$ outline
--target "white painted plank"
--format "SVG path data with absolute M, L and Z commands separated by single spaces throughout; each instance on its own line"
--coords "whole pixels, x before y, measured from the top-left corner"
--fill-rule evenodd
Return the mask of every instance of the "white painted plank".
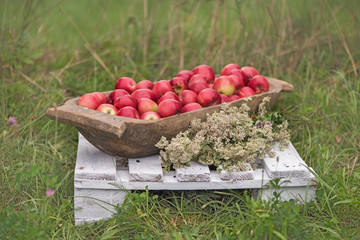
M 312 176 L 308 169 L 306 164 L 301 158 L 294 147 L 291 143 L 286 147 L 282 150 L 279 150 L 279 144 L 277 143 L 273 146 L 277 155 L 273 158 L 266 156 L 263 160 L 265 169 L 269 176 L 272 178 L 282 177 L 287 178 L 293 178 L 310 177 Z
M 163 179 L 163 174 L 160 157 L 157 153 L 156 155 L 148 156 L 149 157 L 136 158 L 128 159 L 129 171 L 129 180 L 132 181 L 154 182 L 161 182 Z
M 111 217 L 113 213 L 114 209 L 112 205 L 122 204 L 128 190 L 143 190 L 147 188 L 150 190 L 168 190 L 241 189 L 260 189 L 261 195 L 261 199 L 269 199 L 275 190 L 281 193 L 281 200 L 297 199 L 301 202 L 306 202 L 311 200 L 315 197 L 316 183 L 316 179 L 306 168 L 306 174 L 301 166 L 306 167 L 306 163 L 302 160 L 292 145 L 283 152 L 277 151 L 279 158 L 278 166 L 274 168 L 271 164 L 277 159 L 264 158 L 265 169 L 257 169 L 253 171 L 253 176 L 251 180 L 245 179 L 244 175 L 228 177 L 233 180 L 224 180 L 224 173 L 219 173 L 216 171 L 210 171 L 208 167 L 200 164 L 194 163 L 188 168 L 177 169 L 168 173 L 162 175 L 162 182 L 148 182 L 153 178 L 146 176 L 146 172 L 150 173 L 159 172 L 161 169 L 160 161 L 157 155 L 148 157 L 149 159 L 137 166 L 141 159 L 131 159 L 129 162 L 129 168 L 123 164 L 116 158 L 103 153 L 88 142 L 79 134 L 79 142 L 78 153 L 75 171 L 74 186 L 75 190 L 74 194 L 75 220 L 75 224 L 80 224 L 99 220 Z M 280 181 L 281 190 L 268 189 L 266 186 L 272 178 L 271 177 L 283 177 Z M 298 166 L 292 165 L 293 170 L 289 172 L 290 165 L 282 167 L 286 170 L 279 169 L 279 164 L 291 164 L 298 163 Z M 152 163 L 153 159 L 157 165 L 156 170 L 150 170 Z M 233 181 L 238 177 L 242 181 Z M 137 177 L 144 178 L 134 181 Z
M 163 174 L 163 182 L 131 182 L 129 179 L 129 172 L 125 170 L 119 170 L 118 173 L 120 177 L 118 181 L 106 181 L 84 180 L 75 180 L 75 187 L 80 188 L 105 189 L 117 189 L 140 190 L 145 190 L 147 186 L 149 190 L 199 190 L 237 189 L 244 189 L 261 188 L 265 186 L 271 179 L 263 169 L 256 169 L 254 172 L 254 176 L 253 180 L 233 181 L 224 181 L 220 178 L 220 174 L 216 171 L 211 171 L 210 176 L 210 182 L 190 182 L 178 182 L 176 178 L 176 172 L 172 171 Z M 316 178 L 312 176 L 312 177 L 288 179 L 284 178 L 280 180 L 280 185 L 291 187 L 311 185 L 316 187 Z
M 188 167 L 180 168 L 178 168 L 174 171 L 176 171 L 176 178 L 178 182 L 209 182 L 210 180 L 210 170 L 208 166 L 195 162 L 190 162 Z
M 265 201 L 269 200 L 274 197 L 273 193 L 276 192 L 281 195 L 280 196 L 280 200 L 283 201 L 288 201 L 294 199 L 298 200 L 301 203 L 309 202 L 314 200 L 316 196 L 315 192 L 316 190 L 316 186 L 311 186 L 303 185 L 305 186 L 291 187 L 282 187 L 279 189 L 263 189 L 259 190 L 260 195 L 260 199 Z
M 114 206 L 122 204 L 126 196 L 127 192 L 119 190 L 89 189 L 81 189 L 74 187 L 74 216 L 76 225 L 81 224 L 85 222 L 89 222 L 96 221 L 102 219 L 111 218 L 116 211 Z
M 244 171 L 236 172 L 228 172 L 224 170 L 221 170 L 220 174 L 220 178 L 223 180 L 228 181 L 235 181 L 248 180 L 252 180 L 254 177 L 254 172 L 250 164 L 248 163 L 244 164 L 246 165 L 248 170 Z M 220 169 L 222 169 L 222 165 L 219 165 Z
M 116 162 L 116 157 L 106 154 L 98 149 L 92 145 L 79 133 L 79 141 L 77 155 L 75 170 L 74 179 L 83 179 L 106 180 L 111 180 L 115 181 L 117 179 Z

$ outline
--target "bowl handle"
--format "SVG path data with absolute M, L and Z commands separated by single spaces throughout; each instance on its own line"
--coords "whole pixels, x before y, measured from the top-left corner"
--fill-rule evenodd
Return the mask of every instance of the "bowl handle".
M 56 120 L 63 123 L 72 125 L 89 131 L 93 133 L 100 132 L 106 135 L 118 138 L 121 138 L 126 128 L 125 122 L 118 117 L 113 116 L 97 111 L 88 109 L 81 107 L 76 104 L 67 103 L 62 106 L 58 107 L 48 108 L 45 114 L 51 119 Z M 74 101 L 70 100 L 68 101 Z
M 280 90 L 280 91 L 285 92 L 292 92 L 294 90 L 294 86 L 291 84 L 287 82 L 273 78 L 269 78 L 274 85 L 279 86 Z

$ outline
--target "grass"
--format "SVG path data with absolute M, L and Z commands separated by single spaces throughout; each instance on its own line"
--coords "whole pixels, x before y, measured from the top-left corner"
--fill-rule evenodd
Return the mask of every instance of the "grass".
M 1 36 L 0 47 L 0 122 L 0 157 L 0 238 L 7 239 L 245 239 L 358 239 L 360 234 L 359 160 L 360 144 L 360 89 L 359 72 L 360 60 L 359 29 L 360 10 L 357 1 L 196 1 L 40 1 L 0 1 Z M 181 69 L 190 69 L 200 64 L 209 64 L 218 72 L 228 62 L 257 66 L 264 75 L 273 76 L 291 83 L 295 86 L 294 92 L 282 95 L 274 110 L 283 113 L 290 121 L 293 143 L 301 156 L 318 174 L 319 184 L 316 193 L 316 202 L 296 206 L 293 201 L 281 203 L 275 198 L 267 203 L 256 201 L 243 191 L 135 192 L 128 195 L 126 207 L 120 207 L 114 219 L 76 227 L 73 223 L 73 172 L 76 155 L 77 133 L 75 128 L 49 120 L 44 114 L 47 108 L 62 104 L 66 99 L 92 91 L 112 90 L 115 79 L 127 75 L 138 81 L 142 79 L 158 80 L 172 77 Z M 16 118 L 17 126 L 7 126 L 9 115 Z M 49 198 L 44 193 L 49 188 L 55 189 L 55 195 Z

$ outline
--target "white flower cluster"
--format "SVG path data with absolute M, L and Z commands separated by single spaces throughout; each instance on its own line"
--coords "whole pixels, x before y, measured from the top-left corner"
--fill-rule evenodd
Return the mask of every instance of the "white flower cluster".
M 267 116 L 265 105 L 270 99 L 266 97 L 259 106 L 258 112 L 258 116 L 249 113 L 250 109 L 245 103 L 240 107 L 231 107 L 226 103 L 219 112 L 207 116 L 207 121 L 201 122 L 198 118 L 192 121 L 189 128 L 184 132 L 180 133 L 169 142 L 164 136 L 155 146 L 161 149 L 160 154 L 164 168 L 169 171 L 171 167 L 177 168 L 185 166 L 191 161 L 196 161 L 208 165 L 213 165 L 218 167 L 221 163 L 223 169 L 230 171 L 243 171 L 247 169 L 245 163 L 254 163 L 256 156 L 261 158 L 266 154 L 273 155 L 272 148 L 275 141 L 279 141 L 283 145 L 287 145 L 289 141 L 290 135 L 287 129 L 287 122 L 277 120 L 272 122 L 272 117 Z

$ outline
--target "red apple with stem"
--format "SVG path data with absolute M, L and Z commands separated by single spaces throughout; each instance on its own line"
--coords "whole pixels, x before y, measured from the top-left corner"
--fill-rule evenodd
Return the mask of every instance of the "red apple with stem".
M 197 81 L 203 82 L 207 84 L 208 83 L 207 80 L 206 76 L 201 74 L 195 74 L 197 75 L 193 75 L 190 79 L 188 83 L 189 87 L 191 87 L 194 82 L 199 82 Z
M 166 92 L 159 100 L 158 98 L 157 104 L 159 104 L 163 101 L 169 99 L 173 99 L 179 101 L 180 101 L 179 96 L 173 92 Z
M 162 101 L 158 106 L 158 111 L 159 115 L 163 118 L 167 117 L 180 113 L 182 108 L 182 104 L 180 102 L 173 99 L 169 99 Z
M 194 102 L 192 103 L 190 103 L 184 106 L 183 107 L 181 111 L 181 113 L 184 113 L 200 109 L 203 107 L 198 103 Z
M 221 71 L 221 75 L 223 76 L 227 76 L 230 75 L 230 71 L 234 69 L 241 69 L 241 67 L 237 64 L 233 63 L 229 63 L 231 64 L 227 64 Z
M 140 119 L 147 120 L 156 120 L 161 118 L 161 117 L 158 113 L 149 111 L 150 112 L 146 112 L 142 114 L 141 113 Z
M 132 97 L 133 96 L 127 95 L 123 95 L 125 96 L 121 96 L 116 99 L 115 100 L 113 104 L 117 109 L 121 110 L 120 109 L 127 106 L 130 106 L 136 109 L 137 107 L 137 100 Z
M 206 76 L 207 80 L 208 83 L 212 83 L 214 81 L 215 77 L 214 71 L 213 70 L 210 66 L 206 65 L 201 65 L 196 67 L 192 70 L 194 73 L 195 74 L 201 74 Z
M 155 84 L 152 90 L 157 98 L 158 99 L 162 97 L 166 92 L 172 92 L 173 90 L 171 86 L 169 81 L 167 80 L 160 80 L 159 82 L 155 83 Z
M 247 85 L 249 80 L 256 75 L 259 75 L 259 73 L 257 69 L 253 67 L 247 66 L 244 67 L 243 66 L 241 70 L 245 73 L 246 77 L 247 75 L 247 80 L 245 84 Z
M 125 90 L 121 89 L 117 89 L 113 91 L 112 91 L 109 96 L 109 102 L 112 103 L 116 100 L 114 99 L 116 99 L 121 96 L 127 95 L 131 95 Z
M 182 70 L 175 76 L 177 77 L 181 77 L 185 79 L 186 81 L 190 81 L 189 80 L 194 74 L 192 71 L 188 70 Z
M 248 87 L 252 88 L 256 94 L 263 93 L 263 92 L 267 92 L 269 89 L 269 83 L 267 79 L 263 76 L 259 75 L 254 75 L 256 76 L 252 77 L 248 84 Z
M 119 79 L 118 80 L 115 85 L 115 89 L 123 89 L 130 93 L 131 94 L 134 90 L 135 92 L 136 86 L 136 82 L 131 78 L 127 77 L 123 77 Z
M 239 94 L 240 98 L 250 97 L 251 96 L 255 95 L 255 93 L 252 88 L 248 87 L 243 87 L 243 88 L 239 90 Z
M 154 85 L 154 83 L 149 80 L 143 80 L 139 82 L 136 85 L 136 89 L 148 89 L 152 90 L 152 89 Z
M 203 90 L 198 94 L 197 101 L 202 107 L 206 107 L 215 105 L 220 104 L 221 100 L 220 94 L 214 89 L 210 88 L 207 88 Z
M 225 76 L 221 76 L 214 81 L 213 88 L 214 89 L 220 94 L 225 94 L 223 95 L 229 96 L 233 94 L 235 90 L 235 84 L 231 77 Z
M 138 100 L 138 105 L 137 110 L 139 114 L 140 115 L 144 114 L 143 113 L 151 111 L 152 112 L 157 112 L 158 110 L 158 105 L 152 100 L 147 98 L 143 98 Z
M 100 100 L 95 94 L 91 93 L 87 93 L 80 97 L 78 101 L 78 105 L 86 108 L 96 110 L 101 103 L 100 104 Z
M 140 118 L 138 113 L 136 109 L 132 107 L 128 106 L 122 108 L 118 111 L 117 116 L 127 117 L 131 118 L 138 119 Z
M 197 100 L 197 94 L 194 92 L 190 90 L 185 90 L 179 94 L 179 98 L 183 106 L 193 102 L 196 102 Z
M 131 95 L 132 97 L 138 101 L 139 99 L 144 98 L 148 98 L 154 101 L 157 101 L 157 99 L 153 91 L 149 89 L 138 89 L 134 91 Z
M 112 115 L 117 115 L 118 110 L 114 105 L 105 103 L 104 104 L 100 104 L 98 108 L 95 110 L 99 111 Z
M 185 90 L 189 89 L 188 84 L 188 83 L 184 78 L 180 77 L 175 77 L 170 80 L 170 84 L 172 87 L 173 91 L 177 94 L 181 93 L 184 89 Z

